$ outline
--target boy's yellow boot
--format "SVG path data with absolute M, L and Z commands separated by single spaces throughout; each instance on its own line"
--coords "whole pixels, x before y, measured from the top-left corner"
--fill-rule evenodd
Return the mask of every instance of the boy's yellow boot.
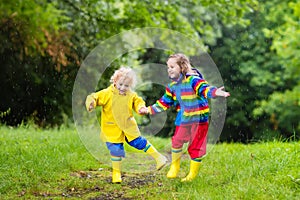
M 166 164 L 167 162 L 167 158 L 161 154 L 156 150 L 152 144 L 148 143 L 147 142 L 146 148 L 145 146 L 144 152 L 148 153 L 151 156 L 156 160 L 156 169 L 159 170 L 163 168 Z
M 114 156 L 111 157 L 112 163 L 112 183 L 120 183 L 122 182 L 121 175 L 121 162 L 122 158 L 120 157 L 112 157 Z
M 180 161 L 182 153 L 182 149 L 176 149 L 172 148 L 172 160 L 170 169 L 167 174 L 167 178 L 176 178 L 180 169 Z
M 189 173 L 185 178 L 181 179 L 181 182 L 186 182 L 191 181 L 196 178 L 196 177 L 198 174 L 201 163 L 201 161 L 193 160 L 191 160 L 190 165 L 190 171 Z

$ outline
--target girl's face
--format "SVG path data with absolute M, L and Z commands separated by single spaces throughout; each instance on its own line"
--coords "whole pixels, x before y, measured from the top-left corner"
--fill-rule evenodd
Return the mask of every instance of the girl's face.
M 115 83 L 115 85 L 119 92 L 119 94 L 123 95 L 127 94 L 126 93 L 130 88 L 130 80 L 125 78 L 122 78 L 118 79 Z
M 181 73 L 181 69 L 179 65 L 176 63 L 176 59 L 172 58 L 170 58 L 167 62 L 168 70 L 168 74 L 171 79 L 177 79 L 179 78 Z

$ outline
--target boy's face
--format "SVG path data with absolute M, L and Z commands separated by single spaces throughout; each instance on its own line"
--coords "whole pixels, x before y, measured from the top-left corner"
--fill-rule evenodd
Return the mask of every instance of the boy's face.
M 115 85 L 118 90 L 119 90 L 119 94 L 123 95 L 127 94 L 126 93 L 130 88 L 130 80 L 125 78 L 121 78 L 115 82 Z
M 168 74 L 171 79 L 177 79 L 179 78 L 181 73 L 181 69 L 179 65 L 176 63 L 176 59 L 174 58 L 170 58 L 167 62 L 168 70 Z

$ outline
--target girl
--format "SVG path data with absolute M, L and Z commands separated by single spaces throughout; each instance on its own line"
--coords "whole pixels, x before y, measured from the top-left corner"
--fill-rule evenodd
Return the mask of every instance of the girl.
M 172 81 L 166 88 L 165 94 L 154 104 L 148 107 L 148 112 L 151 114 L 155 114 L 166 110 L 172 106 L 176 107 L 178 113 L 175 122 L 176 127 L 175 132 L 172 138 L 172 161 L 170 169 L 167 174 L 168 179 L 177 177 L 180 167 L 180 158 L 182 154 L 182 150 L 183 144 L 189 142 L 188 151 L 191 159 L 190 164 L 190 169 L 189 174 L 181 181 L 191 181 L 197 176 L 202 158 L 206 153 L 206 144 L 208 128 L 209 111 L 208 98 L 213 98 L 218 96 L 227 97 L 231 95 L 227 92 L 223 91 L 224 87 L 217 88 L 213 86 L 209 86 L 200 73 L 192 69 L 189 59 L 183 54 L 178 53 L 170 56 L 167 61 L 168 73 L 169 77 Z

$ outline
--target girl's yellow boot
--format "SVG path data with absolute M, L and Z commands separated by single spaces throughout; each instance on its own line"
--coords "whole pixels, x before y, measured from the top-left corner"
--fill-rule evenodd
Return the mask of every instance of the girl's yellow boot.
M 172 160 L 170 169 L 167 174 L 167 178 L 176 178 L 180 169 L 180 161 L 182 153 L 182 149 L 172 149 Z
M 189 173 L 186 177 L 181 180 L 181 182 L 186 182 L 191 181 L 196 178 L 196 177 L 198 174 L 201 163 L 201 160 L 200 162 L 198 161 L 191 160 L 190 165 L 190 171 Z

